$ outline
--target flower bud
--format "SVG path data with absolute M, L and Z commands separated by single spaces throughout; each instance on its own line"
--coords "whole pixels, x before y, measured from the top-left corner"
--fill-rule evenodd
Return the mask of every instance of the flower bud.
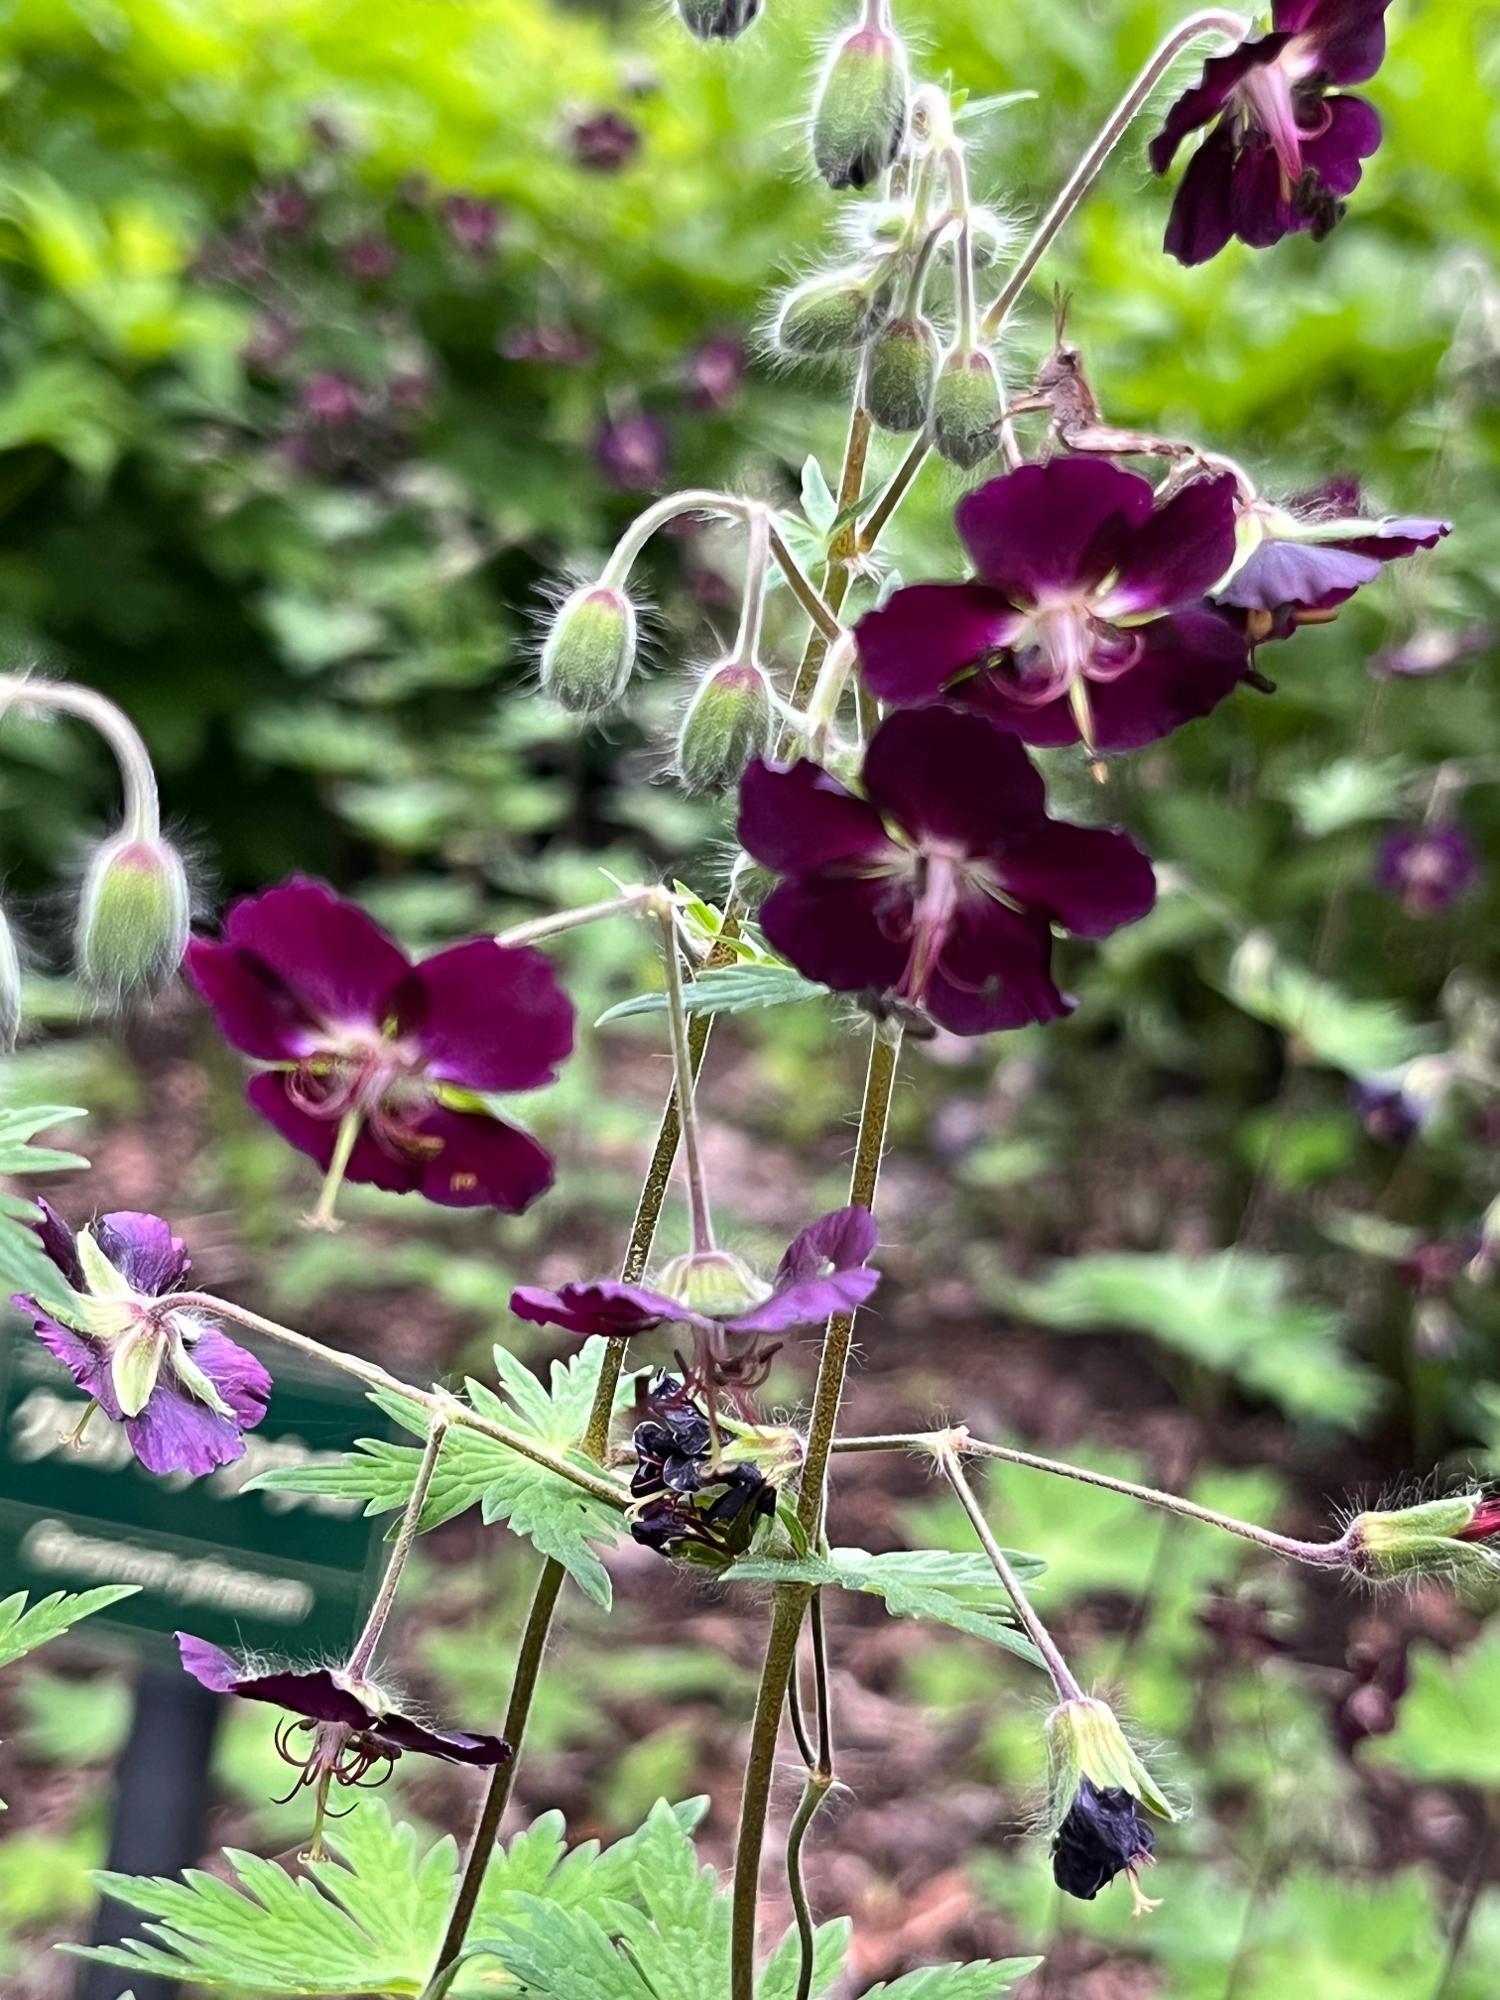
M 814 159 L 821 175 L 833 189 L 867 188 L 896 160 L 907 130 L 909 81 L 906 53 L 903 43 L 886 28 L 859 27 L 834 47 L 814 111 L 812 133 Z
M 870 347 L 865 383 L 865 405 L 873 422 L 881 428 L 899 434 L 920 430 L 928 419 L 938 367 L 938 350 L 935 332 L 928 321 L 919 318 L 894 320 L 877 335 Z
M 1358 1515 L 1350 1524 L 1346 1538 L 1351 1568 L 1362 1578 L 1377 1583 L 1424 1576 L 1444 1577 L 1456 1584 L 1493 1584 L 1500 1575 L 1494 1553 L 1484 1545 L 1500 1532 L 1500 1502 L 1473 1490 L 1397 1509 L 1373 1511 Z
M 758 1278 L 742 1259 L 724 1250 L 688 1253 L 670 1261 L 660 1272 L 657 1285 L 667 1297 L 677 1300 L 695 1312 L 711 1318 L 724 1318 L 748 1311 L 768 1298 L 771 1288 Z
M 1046 1719 L 1045 1732 L 1048 1766 L 1049 1821 L 1055 1882 L 1067 1893 L 1090 1901 L 1122 1871 L 1128 1874 L 1137 1909 L 1155 1907 L 1138 1891 L 1137 1872 L 1153 1860 L 1154 1838 L 1141 1810 L 1170 1822 L 1179 1817 L 1129 1743 L 1112 1710 L 1104 1702 L 1080 1696 L 1061 1702 Z
M 183 860 L 160 836 L 136 837 L 126 829 L 98 847 L 85 874 L 75 935 L 75 960 L 81 980 L 96 996 L 115 1004 L 133 995 L 150 995 L 176 973 L 186 950 L 190 931 L 190 893 Z
M 801 356 L 816 356 L 856 347 L 863 342 L 880 316 L 880 303 L 871 278 L 855 269 L 814 278 L 787 294 L 776 323 L 774 340 L 786 352 Z
M 13 931 L 4 911 L 0 908 L 0 1054 L 8 1054 L 14 1049 L 20 1030 L 22 1018 L 21 972 L 19 955 Z
M 634 609 L 624 592 L 601 583 L 577 588 L 558 609 L 544 643 L 541 659 L 541 687 L 566 710 L 579 715 L 597 714 L 615 705 L 624 693 L 634 667 L 636 647 L 636 625 Z
M 700 41 L 735 39 L 757 18 L 761 10 L 761 0 L 677 0 L 677 9 L 683 23 L 691 34 Z
M 731 894 L 750 916 L 757 916 L 765 899 L 779 883 L 781 877 L 743 851 L 737 857 L 730 872 L 729 889 Z
M 999 384 L 991 358 L 981 350 L 955 348 L 944 360 L 932 396 L 933 441 L 939 454 L 949 463 L 964 470 L 972 470 L 993 453 L 997 446 L 1002 406 Z
M 702 679 L 681 724 L 676 746 L 675 771 L 680 783 L 689 794 L 723 791 L 736 784 L 751 760 L 769 750 L 772 719 L 770 691 L 764 673 L 753 660 L 727 660 L 712 668 Z

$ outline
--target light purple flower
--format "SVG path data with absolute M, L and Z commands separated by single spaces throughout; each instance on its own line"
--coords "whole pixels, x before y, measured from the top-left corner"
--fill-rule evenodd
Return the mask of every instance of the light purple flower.
M 377 232 L 367 232 L 349 241 L 342 254 L 342 261 L 347 274 L 360 282 L 377 283 L 390 278 L 399 267 L 400 256 L 396 246 L 389 238 Z
M 268 1065 L 247 1086 L 251 1104 L 291 1143 L 328 1169 L 345 1115 L 359 1118 L 346 1178 L 396 1192 L 418 1192 L 447 1207 L 489 1206 L 520 1213 L 552 1183 L 552 1161 L 537 1141 L 488 1110 L 484 1095 L 536 1089 L 553 1080 L 573 1041 L 573 1010 L 543 955 L 478 937 L 414 964 L 373 920 L 320 883 L 298 878 L 231 907 L 220 943 L 195 938 L 188 950 L 188 971 L 232 1045 Z
M 1369 673 L 1376 679 L 1431 678 L 1488 652 L 1495 643 L 1495 628 L 1483 623 L 1476 623 L 1463 627 L 1421 625 L 1406 639 L 1373 655 L 1367 663 Z
M 1082 741 L 1089 749 L 1135 749 L 1210 711 L 1243 680 L 1248 662 L 1245 638 L 1203 600 L 1235 558 L 1236 490 L 1232 476 L 1197 480 L 1160 505 L 1148 480 L 1101 461 L 1059 457 L 992 479 L 959 502 L 955 524 L 978 574 L 972 582 L 919 584 L 905 588 L 859 622 L 857 637 L 865 681 L 878 700 L 900 706 L 927 702 L 944 690 L 1032 744 L 1049 746 Z
M 1473 885 L 1479 870 L 1474 850 L 1466 834 L 1457 825 L 1437 823 L 1394 830 L 1383 841 L 1376 861 L 1376 883 L 1398 899 L 1408 916 L 1423 918 L 1443 913 Z
M 685 372 L 691 405 L 701 411 L 723 411 L 736 400 L 742 389 L 746 367 L 746 352 L 743 341 L 732 335 L 716 335 L 703 340 L 687 357 Z
M 665 479 L 669 458 L 669 439 L 664 425 L 657 418 L 641 411 L 615 419 L 606 420 L 600 427 L 594 441 L 594 455 L 601 472 L 612 485 L 623 491 L 651 491 L 660 487 Z
M 1198 83 L 1177 98 L 1149 152 L 1156 173 L 1166 172 L 1185 137 L 1211 125 L 1178 186 L 1166 232 L 1165 249 L 1186 266 L 1208 261 L 1235 236 L 1251 247 L 1268 247 L 1290 233 L 1306 231 L 1321 239 L 1335 225 L 1362 174 L 1362 164 L 1381 144 L 1381 119 L 1364 98 L 1329 93 L 1331 86 L 1367 82 L 1384 60 L 1386 0 L 1273 0 L 1272 30 L 1206 62 Z
M 346 428 L 360 418 L 365 408 L 365 391 L 350 378 L 334 371 L 324 371 L 311 376 L 303 386 L 300 399 L 301 407 L 306 416 L 318 425 L 334 430 Z
M 133 1212 L 108 1213 L 76 1235 L 49 1204 L 41 1200 L 36 1236 L 67 1287 L 54 1300 L 15 1296 L 13 1303 L 33 1318 L 36 1334 L 109 1420 L 120 1423 L 139 1462 L 152 1473 L 205 1474 L 244 1455 L 243 1432 L 260 1424 L 270 1396 L 271 1377 L 255 1357 L 227 1338 L 213 1321 L 160 1303 L 180 1287 L 190 1265 L 185 1246 L 161 1217 Z
M 807 976 L 833 988 L 916 1009 L 956 1034 L 972 1035 L 1058 1018 L 1072 1007 L 1051 978 L 1052 926 L 1098 938 L 1145 915 L 1155 898 L 1150 861 L 1125 833 L 1048 819 L 1042 780 L 1018 742 L 982 716 L 936 705 L 889 716 L 869 742 L 857 795 L 814 763 L 752 764 L 742 783 L 738 835 L 747 853 L 785 878 L 761 906 L 760 924 L 769 942 Z

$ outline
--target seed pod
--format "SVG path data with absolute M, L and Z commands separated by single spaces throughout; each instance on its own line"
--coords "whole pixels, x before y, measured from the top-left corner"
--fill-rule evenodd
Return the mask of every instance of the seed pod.
M 684 25 L 696 39 L 703 41 L 735 39 L 757 18 L 761 10 L 761 0 L 677 0 L 677 9 Z
M 86 870 L 75 933 L 75 962 L 81 981 L 99 999 L 113 1005 L 155 992 L 174 975 L 186 951 L 190 929 L 190 893 L 184 864 L 176 850 L 158 836 L 136 837 L 126 829 L 100 845 Z
M 897 158 L 905 138 L 908 119 L 909 79 L 905 45 L 887 29 L 862 27 L 850 32 L 833 50 L 813 114 L 812 136 L 814 159 L 821 175 L 832 188 L 861 190 L 871 185 Z
M 934 389 L 932 405 L 933 438 L 937 451 L 949 464 L 971 471 L 993 453 L 997 445 L 1002 406 L 999 384 L 991 358 L 979 349 L 954 349 L 944 360 Z
M 19 955 L 13 931 L 4 911 L 0 908 L 0 1054 L 7 1054 L 14 1049 L 20 1030 L 22 1018 L 21 972 Z
M 791 291 L 784 299 L 775 330 L 776 343 L 787 353 L 804 356 L 817 356 L 857 347 L 865 340 L 879 316 L 880 305 L 871 276 L 856 269 L 815 278 Z
M 679 728 L 674 769 L 682 788 L 690 794 L 724 791 L 736 784 L 751 760 L 768 752 L 773 718 L 770 691 L 763 672 L 753 660 L 728 660 L 714 666 L 702 679 Z
M 557 610 L 543 647 L 540 678 L 544 690 L 563 707 L 576 715 L 596 715 L 614 706 L 621 699 L 633 671 L 636 652 L 636 625 L 634 609 L 624 592 L 607 585 L 585 585 L 574 591 Z
M 881 428 L 898 434 L 920 430 L 926 423 L 931 405 L 939 358 L 936 335 L 929 321 L 918 319 L 895 319 L 876 336 L 870 347 L 865 386 L 865 403 L 873 422 Z

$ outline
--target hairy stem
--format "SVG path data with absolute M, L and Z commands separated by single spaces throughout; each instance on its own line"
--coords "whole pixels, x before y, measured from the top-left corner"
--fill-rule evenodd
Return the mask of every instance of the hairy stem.
M 48 709 L 85 721 L 106 744 L 117 763 L 122 790 L 124 834 L 131 840 L 155 841 L 160 833 L 159 799 L 154 767 L 142 736 L 126 713 L 95 690 L 62 681 L 51 681 L 17 673 L 0 675 L 0 717 L 12 706 Z
M 673 1057 L 675 1102 L 678 1108 L 680 1143 L 684 1158 L 688 1190 L 693 1254 L 713 1252 L 715 1241 L 701 1158 L 695 1102 L 696 1076 L 684 1004 L 681 959 L 673 911 L 669 905 L 661 912 L 661 922 L 667 1008 Z
M 398 1529 L 396 1540 L 371 1611 L 347 1662 L 347 1673 L 354 1679 L 363 1679 L 371 1666 L 375 1651 L 393 1606 L 406 1562 L 420 1530 L 421 1519 L 446 1434 L 446 1420 L 435 1419 L 427 1438 L 417 1475 Z
M 1081 1689 L 1051 1635 L 1031 1605 L 1018 1577 L 991 1531 L 956 1454 L 946 1448 L 937 1454 L 939 1466 L 966 1512 L 1000 1582 L 1012 1604 L 1020 1624 L 1041 1657 L 1061 1701 L 1081 1700 Z
M 598 579 L 601 587 L 623 589 L 633 565 L 653 535 L 676 519 L 689 514 L 717 515 L 743 521 L 759 510 L 758 504 L 735 495 L 708 489 L 687 489 L 666 496 L 639 514 L 618 541 Z
M 842 629 L 837 613 L 826 601 L 798 563 L 773 521 L 768 519 L 770 552 L 782 570 L 787 581 L 816 631 L 827 641 L 831 642 L 840 636 Z
M 583 906 L 521 922 L 495 934 L 495 941 L 503 947 L 526 946 L 618 914 L 638 913 L 647 905 L 671 893 L 658 885 L 633 885 L 621 889 L 616 895 Z

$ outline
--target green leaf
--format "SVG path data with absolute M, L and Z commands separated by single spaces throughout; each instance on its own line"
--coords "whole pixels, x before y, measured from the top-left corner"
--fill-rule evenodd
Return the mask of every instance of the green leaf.
M 868 1990 L 863 2000 L 994 2000 L 994 1996 L 1008 1993 L 1013 1983 L 1031 1973 L 1044 1961 L 1038 1957 L 997 1961 L 988 1960 L 926 1967 L 907 1974 L 890 1983 L 882 1982 Z
M 984 1555 L 930 1550 L 900 1551 L 877 1555 L 855 1548 L 837 1548 L 804 1559 L 752 1558 L 737 1562 L 725 1574 L 729 1581 L 768 1583 L 802 1583 L 857 1591 L 880 1596 L 891 1616 L 933 1620 L 999 1645 L 1033 1664 L 1041 1664 L 1031 1644 L 1009 1621 L 1009 1608 L 992 1567 Z M 1011 1564 L 1023 1581 L 1043 1573 L 1045 1563 L 1035 1556 L 1007 1551 Z
M 1430 1048 L 1432 1038 L 1412 1026 L 1393 1002 L 1356 999 L 1284 955 L 1265 932 L 1252 932 L 1233 953 L 1223 988 L 1239 1008 L 1288 1035 L 1295 1057 L 1322 1063 L 1354 1077 L 1397 1067 Z
M 1360 1748 L 1360 1762 L 1391 1767 L 1422 1783 L 1453 1783 L 1489 1787 L 1500 1784 L 1500 1742 L 1493 1725 L 1500 1699 L 1500 1629 L 1492 1627 L 1465 1651 L 1452 1656 L 1423 1643 L 1411 1649 L 1411 1683 L 1399 1703 L 1396 1728 L 1391 1734 L 1366 1741 Z
M 1390 815 L 1398 807 L 1403 789 L 1413 775 L 1412 768 L 1404 759 L 1390 758 L 1374 762 L 1352 756 L 1337 759 L 1286 780 L 1281 793 L 1292 807 L 1300 830 L 1315 839 L 1359 823 Z
M 826 537 L 837 514 L 837 502 L 815 456 L 809 455 L 804 462 L 801 474 L 801 501 L 804 514 L 811 527 L 820 535 Z
M 106 1585 L 77 1594 L 57 1592 L 26 1608 L 26 1594 L 20 1591 L 0 1602 L 0 1670 L 63 1634 L 76 1622 L 138 1592 L 139 1585 Z
M 47 1105 L 9 1108 L 0 1112 L 0 1176 L 18 1176 L 87 1168 L 89 1161 L 74 1153 L 30 1144 L 37 1133 L 64 1122 L 83 1118 L 86 1114 L 79 1108 Z M 0 1292 L 32 1295 L 56 1279 L 56 1269 L 41 1250 L 31 1224 L 38 1218 L 35 1203 L 20 1196 L 0 1193 Z
M 736 1013 L 814 998 L 827 998 L 827 988 L 804 978 L 792 968 L 774 960 L 706 970 L 686 986 L 683 997 L 687 1012 L 705 1014 Z M 615 1005 L 599 1016 L 596 1027 L 626 1018 L 665 1011 L 666 1000 L 663 993 L 642 994 Z
M 486 1524 L 501 1521 L 565 1567 L 588 1596 L 607 1608 L 611 1597 L 609 1578 L 595 1551 L 619 1540 L 620 1516 L 605 1502 L 486 1436 L 454 1427 L 445 1440 L 421 1520 L 425 1531 L 479 1504 Z M 502 1395 L 471 1379 L 465 1386 L 475 1410 L 574 1458 L 581 1467 L 598 1470 L 575 1448 L 587 1422 L 607 1343 L 591 1341 L 568 1362 L 553 1362 L 549 1387 L 503 1347 L 493 1350 Z M 415 1481 L 422 1450 L 379 1439 L 363 1439 L 337 1463 L 273 1469 L 246 1482 L 246 1489 L 307 1492 L 363 1499 L 367 1516 L 404 1507 Z M 371 1400 L 411 1433 L 425 1437 L 429 1420 L 423 1408 L 395 1394 L 376 1393 Z

